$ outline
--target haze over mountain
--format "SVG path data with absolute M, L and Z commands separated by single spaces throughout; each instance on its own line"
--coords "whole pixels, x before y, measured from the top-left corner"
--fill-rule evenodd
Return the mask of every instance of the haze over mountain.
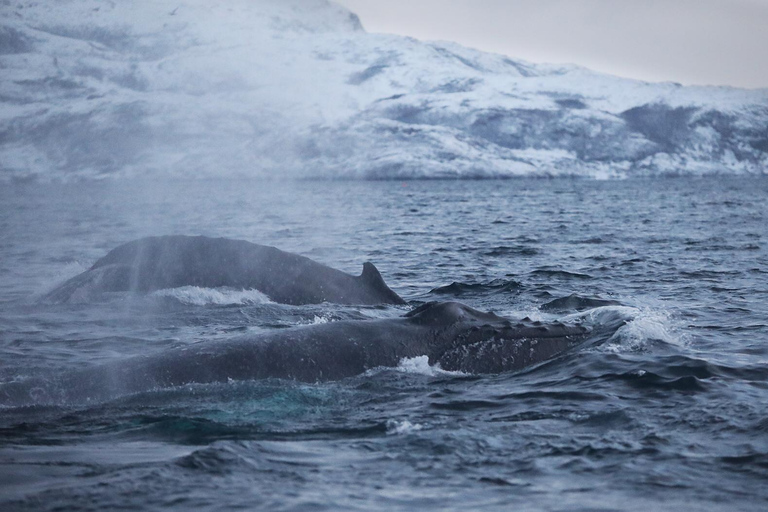
M 219 4 L 200 0 L 137 0 L 121 3 L 92 0 L 18 1 L 0 0 L 0 175 L 4 179 L 68 179 L 143 176 L 208 178 L 217 176 L 404 179 L 411 178 L 575 175 L 596 177 L 669 174 L 765 173 L 768 168 L 768 91 L 713 87 L 684 87 L 671 83 L 654 84 L 596 73 L 580 67 L 534 64 L 447 43 L 423 42 L 400 36 L 365 33 L 354 13 L 324 0 L 230 0 Z

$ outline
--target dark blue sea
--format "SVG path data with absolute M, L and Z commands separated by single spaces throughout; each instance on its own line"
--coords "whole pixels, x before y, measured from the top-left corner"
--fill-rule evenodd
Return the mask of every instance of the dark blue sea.
M 335 382 L 311 384 L 277 380 L 245 381 L 154 390 L 97 403 L 0 405 L 0 510 L 301 510 L 545 510 L 549 511 L 768 510 L 768 179 L 723 177 L 700 179 L 350 182 L 208 181 L 163 183 L 113 180 L 75 184 L 5 183 L 0 190 L 0 384 L 92 366 L 196 343 L 214 343 L 234 336 L 345 319 L 398 317 L 427 300 L 454 300 L 510 317 L 550 320 L 577 312 L 541 310 L 543 304 L 572 294 L 620 303 L 580 314 L 598 315 L 619 307 L 630 320 L 608 340 L 522 372 L 493 375 L 454 374 L 417 361 Z M 356 275 L 366 260 L 375 263 L 390 286 L 409 302 L 409 306 L 355 307 L 326 304 L 299 307 L 275 304 L 248 290 L 184 288 L 141 295 L 115 293 L 95 303 L 45 304 L 39 297 L 124 242 L 146 236 L 170 234 L 206 235 L 242 239 L 297 253 Z

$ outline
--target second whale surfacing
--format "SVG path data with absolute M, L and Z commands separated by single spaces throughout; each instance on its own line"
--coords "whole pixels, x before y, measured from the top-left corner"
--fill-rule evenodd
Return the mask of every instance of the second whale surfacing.
M 55 378 L 3 386 L 0 390 L 0 402 L 20 404 L 36 401 L 63 403 L 107 400 L 124 395 L 197 383 L 201 384 L 269 378 L 287 379 L 311 383 L 338 380 L 362 374 L 373 368 L 398 366 L 403 359 L 427 356 L 430 365 L 437 365 L 444 370 L 475 374 L 493 374 L 523 369 L 544 362 L 605 332 L 615 332 L 623 321 L 590 329 L 577 323 L 513 321 L 491 313 L 482 312 L 456 302 L 426 303 L 402 317 L 389 319 L 344 321 L 288 329 L 212 342 L 203 342 L 146 356 L 135 357 L 62 375 Z
M 277 249 L 240 240 L 177 235 L 144 238 L 118 246 L 100 259 L 87 271 L 67 281 L 44 296 L 43 300 L 49 302 L 82 302 L 92 300 L 104 292 L 148 292 L 161 289 L 194 286 L 210 288 L 223 287 L 258 290 L 277 303 L 296 305 L 326 302 L 363 305 L 386 304 L 405 304 L 404 300 L 388 287 L 374 265 L 366 261 L 361 276 L 354 276 L 321 264 L 302 256 Z

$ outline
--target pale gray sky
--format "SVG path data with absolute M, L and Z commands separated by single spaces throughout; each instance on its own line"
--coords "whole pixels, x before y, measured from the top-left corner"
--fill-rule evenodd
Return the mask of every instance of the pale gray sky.
M 407 35 L 420 39 L 454 41 L 473 48 L 500 53 L 534 62 L 575 63 L 598 71 L 651 81 L 673 81 L 685 84 L 728 85 L 753 88 L 768 87 L 768 0 L 334 0 L 358 13 L 367 31 Z

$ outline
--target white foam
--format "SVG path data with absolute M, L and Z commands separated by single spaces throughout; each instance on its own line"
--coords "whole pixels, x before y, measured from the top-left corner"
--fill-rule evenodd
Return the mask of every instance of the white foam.
M 195 286 L 186 286 L 178 288 L 158 290 L 152 293 L 151 296 L 156 297 L 165 297 L 174 299 L 184 304 L 201 306 L 210 305 L 237 305 L 260 304 L 271 303 L 270 299 L 264 294 L 257 290 L 239 290 L 224 288 L 203 288 Z
M 624 322 L 610 338 L 607 342 L 599 346 L 595 350 L 615 353 L 626 352 L 635 352 L 645 350 L 650 342 L 655 341 L 681 346 L 685 344 L 685 336 L 676 327 L 671 313 L 663 308 L 655 307 L 638 308 L 623 306 L 605 306 L 566 316 L 560 320 L 567 321 L 581 321 L 595 328 L 621 322 Z
M 618 329 L 605 346 L 605 350 L 614 352 L 633 351 L 643 351 L 651 341 L 661 341 L 668 344 L 681 346 L 685 344 L 684 335 L 677 331 L 669 313 L 662 310 L 643 309 L 638 311 L 637 316 Z
M 593 308 L 585 311 L 578 312 L 561 317 L 560 320 L 564 322 L 572 322 L 576 321 L 585 322 L 592 325 L 603 325 L 619 321 L 630 321 L 637 317 L 640 310 L 637 308 L 626 306 L 616 306 L 612 305 Z
M 397 435 L 408 434 L 422 430 L 424 426 L 418 423 L 414 424 L 407 420 L 387 420 L 387 435 Z
M 355 308 L 354 311 L 362 315 L 364 319 L 381 319 L 396 318 L 402 316 L 402 311 L 398 309 L 381 309 Z M 297 325 L 320 325 L 342 320 L 344 319 L 336 315 L 336 310 L 317 313 L 310 319 L 297 322 Z
M 449 371 L 443 370 L 438 363 L 434 365 L 430 365 L 428 356 L 424 355 L 410 358 L 402 358 L 395 370 L 405 373 L 416 374 L 431 376 L 436 376 L 447 375 L 460 376 L 465 374 L 461 372 Z

